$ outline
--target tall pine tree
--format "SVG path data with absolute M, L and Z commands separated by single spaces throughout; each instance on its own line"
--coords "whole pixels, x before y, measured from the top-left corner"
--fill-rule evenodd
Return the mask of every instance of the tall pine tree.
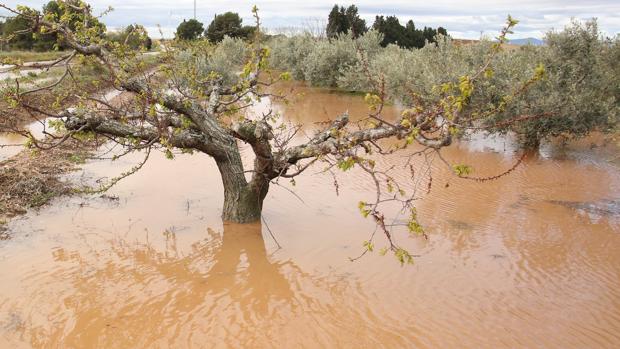
M 352 32 L 354 37 L 358 37 L 367 31 L 366 22 L 359 16 L 358 9 L 355 5 L 350 5 L 347 9 L 343 6 L 339 6 L 336 4 L 332 9 L 328 17 L 328 23 L 326 29 L 327 38 L 333 38 L 340 34 L 343 34 L 348 32 Z

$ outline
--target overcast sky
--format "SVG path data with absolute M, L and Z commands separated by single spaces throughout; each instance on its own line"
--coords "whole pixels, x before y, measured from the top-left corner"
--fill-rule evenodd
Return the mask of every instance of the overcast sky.
M 572 18 L 581 19 L 598 18 L 600 29 L 608 35 L 617 35 L 620 31 L 620 0 L 561 0 L 499 0 L 449 1 L 445 0 L 419 1 L 376 0 L 372 1 L 356 1 L 361 16 L 371 25 L 376 14 L 397 15 L 403 24 L 412 18 L 417 27 L 426 26 L 444 26 L 452 37 L 478 39 L 482 33 L 493 37 L 502 26 L 508 13 L 520 21 L 512 38 L 520 38 L 531 37 L 542 38 L 545 32 L 552 29 L 562 29 Z M 286 1 L 278 0 L 257 0 L 253 2 L 239 1 L 215 1 L 197 0 L 197 18 L 207 26 L 215 14 L 229 11 L 238 12 L 244 20 L 244 24 L 251 24 L 251 8 L 254 3 L 259 7 L 263 25 L 271 31 L 277 31 L 283 28 L 300 28 L 309 23 L 315 23 L 319 20 L 324 21 L 335 2 L 331 0 Z M 102 19 L 108 27 L 115 28 L 134 23 L 143 24 L 153 37 L 160 37 L 156 27 L 160 25 L 165 37 L 171 37 L 179 22 L 193 17 L 193 0 L 90 0 L 96 12 L 101 12 L 108 6 L 112 6 L 115 10 Z M 10 6 L 21 4 L 39 8 L 48 1 L 30 1 L 0 0 Z M 348 2 L 339 4 L 347 6 L 352 3 Z

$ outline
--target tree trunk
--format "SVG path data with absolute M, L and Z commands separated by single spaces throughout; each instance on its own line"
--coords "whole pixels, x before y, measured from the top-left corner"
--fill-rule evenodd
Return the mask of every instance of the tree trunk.
M 269 182 L 267 181 L 258 184 L 254 181 L 248 183 L 245 178 L 243 167 L 239 153 L 237 151 L 229 153 L 226 159 L 222 159 L 216 160 L 222 179 L 224 187 L 224 203 L 222 217 L 224 221 L 239 223 L 249 223 L 259 221 L 261 217 L 263 202 L 268 190 Z

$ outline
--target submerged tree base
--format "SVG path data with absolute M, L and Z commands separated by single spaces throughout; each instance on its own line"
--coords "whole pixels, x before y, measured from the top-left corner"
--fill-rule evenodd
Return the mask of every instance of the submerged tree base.
M 263 198 L 261 198 L 249 189 L 242 190 L 236 190 L 232 192 L 225 190 L 225 198 L 222 216 L 223 221 L 235 223 L 253 223 L 259 221 L 260 222 L 263 202 Z

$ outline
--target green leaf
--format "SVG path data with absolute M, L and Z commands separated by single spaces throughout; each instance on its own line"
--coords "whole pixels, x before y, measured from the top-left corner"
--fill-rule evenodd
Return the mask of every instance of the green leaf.
M 470 174 L 473 172 L 473 168 L 467 165 L 463 164 L 456 164 L 458 165 L 453 165 L 453 170 L 456 175 L 460 177 L 469 175 Z
M 338 162 L 338 166 L 341 170 L 346 172 L 348 170 L 354 167 L 356 160 L 352 157 L 346 157 L 345 159 Z

